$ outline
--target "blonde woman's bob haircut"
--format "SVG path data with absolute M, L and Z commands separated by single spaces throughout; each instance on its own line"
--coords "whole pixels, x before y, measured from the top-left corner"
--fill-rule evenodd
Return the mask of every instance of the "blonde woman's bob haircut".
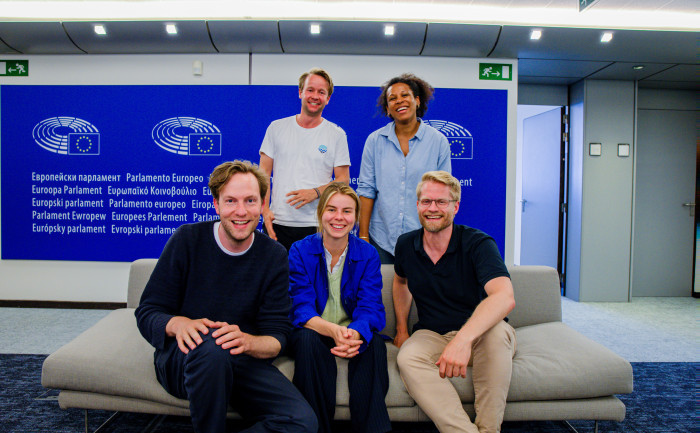
M 322 216 L 327 206 L 329 201 L 333 195 L 338 194 L 345 195 L 351 197 L 355 203 L 355 225 L 359 224 L 360 204 L 359 197 L 353 188 L 342 182 L 332 182 L 324 190 L 319 199 L 317 210 L 318 232 L 323 233 L 322 222 Z
M 452 200 L 461 201 L 461 186 L 459 180 L 446 171 L 430 171 L 425 173 L 424 173 L 417 187 L 416 191 L 417 199 L 420 200 L 421 196 L 421 191 L 424 184 L 431 181 L 443 184 L 449 187 Z

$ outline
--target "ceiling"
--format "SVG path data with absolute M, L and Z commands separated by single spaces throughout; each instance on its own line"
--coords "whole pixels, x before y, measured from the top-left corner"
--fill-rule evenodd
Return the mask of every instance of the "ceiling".
M 255 19 L 248 17 L 229 19 L 196 18 L 178 19 L 153 18 L 149 19 L 44 19 L 0 16 L 0 54 L 133 54 L 156 53 L 302 53 L 466 57 L 519 60 L 519 83 L 569 85 L 585 78 L 638 80 L 640 87 L 688 89 L 700 89 L 700 33 L 695 29 L 676 30 L 583 26 L 579 27 L 495 22 L 485 19 L 480 22 L 452 22 L 441 20 L 314 19 Z M 612 11 L 623 15 L 643 12 L 649 14 L 679 13 L 700 19 L 698 0 L 599 0 L 590 7 L 603 13 Z M 519 3 L 514 0 L 457 0 L 437 2 L 421 2 L 424 6 L 457 4 L 462 8 L 489 5 L 512 11 Z M 572 0 L 532 0 L 527 4 L 542 11 L 571 5 Z M 605 44 L 600 41 L 603 31 L 612 31 L 613 39 Z M 175 36 L 165 33 L 166 24 L 174 24 L 179 31 Z M 97 35 L 94 29 L 95 24 L 103 24 L 107 35 Z M 530 40 L 532 29 L 542 30 L 540 40 Z M 384 35 L 386 24 L 394 24 L 394 36 Z M 310 24 L 319 24 L 320 34 L 309 33 Z M 317 1 L 305 1 L 306 6 L 322 3 Z M 393 2 L 381 0 L 372 3 L 379 5 Z

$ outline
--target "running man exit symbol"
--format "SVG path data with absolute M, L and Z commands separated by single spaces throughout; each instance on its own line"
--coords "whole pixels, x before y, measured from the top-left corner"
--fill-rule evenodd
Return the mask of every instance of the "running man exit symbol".
M 28 60 L 0 60 L 0 76 L 28 76 Z
M 512 81 L 512 64 L 501 64 L 479 63 L 479 80 L 499 80 Z

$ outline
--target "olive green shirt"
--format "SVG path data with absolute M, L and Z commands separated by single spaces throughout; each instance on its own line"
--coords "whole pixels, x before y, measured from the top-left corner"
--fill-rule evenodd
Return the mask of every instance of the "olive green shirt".
M 341 255 L 338 262 L 331 270 L 330 265 L 332 257 L 328 250 L 324 248 L 326 259 L 328 280 L 329 296 L 321 318 L 332 323 L 347 327 L 351 323 L 351 319 L 343 308 L 341 300 L 341 281 L 345 258 L 347 251 L 347 247 Z

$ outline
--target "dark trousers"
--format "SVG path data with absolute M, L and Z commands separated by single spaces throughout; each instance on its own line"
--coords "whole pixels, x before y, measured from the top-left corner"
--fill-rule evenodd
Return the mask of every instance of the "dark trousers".
M 244 355 L 233 355 L 216 344 L 210 333 L 202 336 L 204 341 L 186 355 L 180 351 L 174 339 L 167 339 L 166 346 L 163 351 L 156 351 L 155 358 L 156 373 L 159 381 L 168 392 L 176 397 L 189 400 L 194 431 L 198 433 L 222 433 L 226 431 L 226 411 L 229 403 L 247 420 L 255 423 L 244 432 L 251 433 L 276 432 L 313 433 L 317 432 L 317 420 L 312 410 L 299 392 L 281 372 L 269 362 Z
M 278 241 L 289 251 L 293 243 L 317 232 L 317 227 L 313 226 L 309 227 L 293 227 L 280 225 L 273 223 L 273 231 L 274 229 Z M 263 230 L 267 235 L 267 229 L 263 223 Z
M 295 359 L 295 371 L 293 382 L 305 397 L 315 412 L 319 422 L 319 433 L 332 433 L 332 421 L 334 416 L 336 401 L 336 385 L 337 369 L 335 357 L 329 350 L 335 345 L 333 340 L 307 328 L 294 328 L 290 343 L 290 353 Z M 349 360 L 348 370 L 349 400 L 352 430 L 356 433 L 385 433 L 392 429 L 385 402 L 385 398 L 389 384 L 385 344 L 381 336 L 375 334 L 365 351 Z

